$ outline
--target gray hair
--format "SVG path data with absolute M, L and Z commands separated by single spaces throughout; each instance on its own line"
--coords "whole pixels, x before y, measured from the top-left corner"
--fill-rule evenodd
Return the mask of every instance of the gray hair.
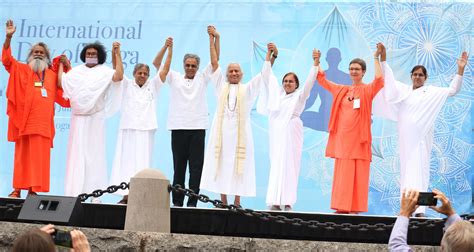
M 197 65 L 199 68 L 200 62 L 200 58 L 199 56 L 195 54 L 187 53 L 186 55 L 185 53 L 183 60 L 183 65 L 188 58 L 192 58 L 196 60 L 197 61 Z
M 456 251 L 474 251 L 474 226 L 468 221 L 457 221 L 448 228 L 443 236 L 441 243 L 441 251 L 447 252 Z
M 134 76 L 136 72 L 143 67 L 145 67 L 147 70 L 149 75 L 150 73 L 150 69 L 148 65 L 143 63 L 137 63 L 134 68 L 133 73 Z
M 52 64 L 51 63 L 50 53 L 49 49 L 45 43 L 43 42 L 39 42 L 31 46 L 27 59 L 31 57 L 33 53 L 33 49 L 37 46 L 39 46 L 43 47 L 45 51 L 45 55 L 47 60 L 46 60 L 48 65 Z

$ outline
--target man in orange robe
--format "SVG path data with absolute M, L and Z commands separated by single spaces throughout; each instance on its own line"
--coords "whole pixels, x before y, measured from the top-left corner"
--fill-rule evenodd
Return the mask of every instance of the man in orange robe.
M 350 86 L 336 84 L 326 79 L 324 72 L 320 67 L 317 78 L 319 84 L 333 95 L 333 100 L 328 130 L 329 136 L 326 152 L 327 157 L 335 158 L 335 163 L 331 202 L 331 208 L 336 210 L 336 213 L 356 213 L 368 211 L 368 196 L 370 164 L 372 155 L 371 150 L 371 119 L 372 101 L 376 94 L 384 85 L 380 64 L 378 59 L 381 51 L 377 45 L 377 50 L 374 54 L 375 62 L 375 78 L 371 84 L 365 84 L 361 81 L 366 70 L 366 65 L 364 61 L 360 59 L 356 59 L 352 60 L 349 67 L 350 73 L 350 77 L 354 83 Z
M 50 67 L 50 55 L 47 46 L 41 42 L 32 47 L 27 59 L 28 64 L 20 63 L 12 56 L 10 47 L 11 39 L 16 29 L 12 21 L 8 20 L 6 24 L 6 37 L 2 52 L 2 62 L 10 76 L 7 88 L 7 113 L 9 117 L 8 126 L 8 141 L 15 142 L 15 150 L 13 180 L 14 191 L 8 196 L 19 198 L 21 190 L 28 190 L 29 194 L 49 191 L 50 171 L 50 151 L 53 145 L 53 140 L 55 132 L 54 125 L 54 103 L 58 97 L 58 103 L 64 106 L 68 106 L 67 102 L 61 99 L 62 90 L 58 89 L 57 82 L 57 74 Z

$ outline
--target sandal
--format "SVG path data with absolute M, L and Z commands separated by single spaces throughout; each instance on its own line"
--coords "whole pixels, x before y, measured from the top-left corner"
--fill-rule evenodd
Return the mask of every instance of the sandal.
M 17 189 L 16 189 L 8 195 L 8 197 L 13 198 L 21 198 L 21 190 Z

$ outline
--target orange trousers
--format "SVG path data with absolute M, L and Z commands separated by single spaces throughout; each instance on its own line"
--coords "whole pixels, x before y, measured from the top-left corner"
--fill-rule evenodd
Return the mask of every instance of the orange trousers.
M 368 192 L 369 184 L 370 164 L 370 160 L 342 159 L 337 159 L 336 157 L 335 162 L 333 184 L 332 189 L 331 208 L 335 210 L 347 212 L 368 212 Z
M 14 168 L 13 177 L 13 188 L 26 190 L 30 189 L 34 192 L 49 192 L 50 182 L 50 162 L 51 140 L 48 138 L 38 135 L 27 135 L 19 137 L 15 144 Z

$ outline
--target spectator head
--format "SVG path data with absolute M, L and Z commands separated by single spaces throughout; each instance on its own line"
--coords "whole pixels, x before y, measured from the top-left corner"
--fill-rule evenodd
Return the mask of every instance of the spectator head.
M 446 252 L 455 252 L 474 251 L 474 226 L 468 221 L 459 221 L 454 223 L 448 228 L 443 236 L 441 243 L 441 251 Z
M 21 235 L 15 240 L 11 252 L 30 251 L 37 251 L 46 252 L 50 251 L 52 252 L 56 251 L 55 245 L 50 235 L 44 232 L 37 228 L 32 228 L 34 229 L 29 230 Z

